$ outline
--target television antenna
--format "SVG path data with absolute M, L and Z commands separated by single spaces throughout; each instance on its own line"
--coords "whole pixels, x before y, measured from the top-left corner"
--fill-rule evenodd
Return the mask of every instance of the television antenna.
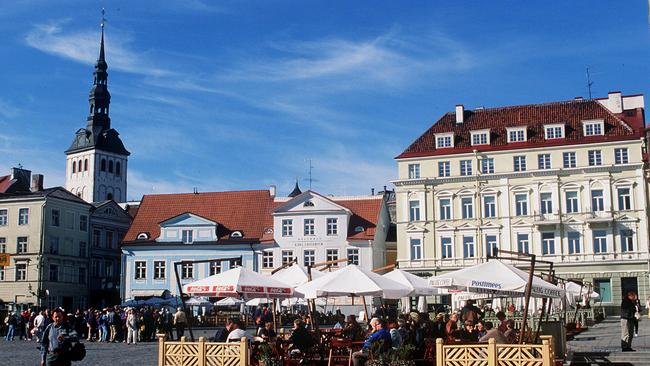
M 591 79 L 590 72 L 590 68 L 588 67 L 586 67 L 586 77 L 587 81 L 588 97 L 590 101 L 592 98 L 592 86 L 594 83 Z

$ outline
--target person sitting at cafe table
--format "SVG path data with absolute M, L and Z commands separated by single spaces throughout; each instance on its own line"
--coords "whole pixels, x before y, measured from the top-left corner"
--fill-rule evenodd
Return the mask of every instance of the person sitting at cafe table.
M 482 320 L 475 324 L 475 330 L 477 334 L 477 337 L 480 338 L 484 336 L 487 332 L 486 327 L 485 329 L 485 324 Z
M 362 328 L 356 320 L 355 315 L 348 315 L 347 321 L 343 329 L 342 333 L 344 337 L 352 341 L 356 341 L 360 339 L 363 332 Z
M 227 338 L 227 342 L 238 342 L 244 337 L 250 340 L 248 335 L 244 329 L 241 329 L 241 321 L 236 318 L 231 318 L 226 326 L 226 330 L 229 332 Z
M 449 319 L 446 324 L 445 329 L 445 334 L 447 338 L 447 341 L 452 342 L 454 342 L 456 338 L 457 332 L 457 328 L 458 316 L 456 313 L 452 313 L 449 318 Z
M 515 324 L 513 320 L 509 318 L 506 322 L 506 330 L 503 335 L 506 339 L 507 343 L 517 343 L 518 339 L 518 337 L 517 330 L 514 328 Z
M 341 314 L 342 315 L 336 315 L 336 317 L 337 321 L 333 327 L 333 329 L 343 329 L 345 325 L 345 316 Z
M 370 350 L 381 353 L 386 352 L 391 349 L 391 336 L 382 319 L 374 318 L 370 321 L 370 325 L 373 330 L 364 343 L 362 350 L 353 353 L 352 356 L 353 366 L 364 366 L 369 356 Z M 378 349 L 372 348 L 376 342 L 381 346 Z
M 295 319 L 293 323 L 294 323 L 293 331 L 288 341 L 290 345 L 289 349 L 291 354 L 303 353 L 310 348 L 314 344 L 314 340 L 306 328 L 305 325 L 301 319 Z
M 464 341 L 470 342 L 474 342 L 478 341 L 478 337 L 473 322 L 470 320 L 466 320 L 464 323 L 464 327 L 458 333 L 458 338 L 459 338 Z
M 496 316 L 499 321 L 498 330 L 502 333 L 503 333 L 507 330 L 506 321 L 506 314 L 502 311 L 500 311 L 496 313 Z
M 492 322 L 489 321 L 485 323 L 486 334 L 479 338 L 479 342 L 488 342 L 490 338 L 491 339 L 495 339 L 496 343 L 498 344 L 502 344 L 507 343 L 507 339 L 504 336 L 499 330 L 500 329 L 495 328 Z
M 273 342 L 277 336 L 275 331 L 273 328 L 273 323 L 271 322 L 267 322 L 264 327 L 259 330 L 257 336 L 261 338 L 266 342 Z
M 436 319 L 433 323 L 432 338 L 436 339 L 439 338 L 444 338 L 445 336 L 445 330 L 446 324 L 445 317 L 445 313 L 440 312 L 436 315 Z

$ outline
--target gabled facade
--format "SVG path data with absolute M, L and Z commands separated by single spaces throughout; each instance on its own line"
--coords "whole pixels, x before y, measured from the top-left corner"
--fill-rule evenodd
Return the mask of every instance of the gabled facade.
M 623 96 L 617 92 L 596 100 L 575 100 L 553 103 L 472 110 L 457 105 L 455 113 L 447 113 L 397 157 L 399 179 L 395 181 L 397 201 L 398 259 L 400 267 L 436 274 L 484 261 L 493 248 L 534 253 L 544 260 L 554 262 L 559 275 L 569 278 L 584 279 L 594 283 L 605 305 L 617 305 L 624 290 L 636 290 L 643 299 L 648 296 L 648 257 L 647 188 L 644 177 L 646 142 L 644 138 L 644 101 L 641 95 Z M 439 136 L 453 136 L 453 142 L 436 141 Z

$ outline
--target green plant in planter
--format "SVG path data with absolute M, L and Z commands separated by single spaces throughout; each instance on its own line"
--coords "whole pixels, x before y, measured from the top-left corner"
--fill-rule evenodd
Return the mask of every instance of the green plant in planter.
M 281 362 L 276 356 L 271 345 L 267 343 L 261 343 L 258 347 L 258 361 L 260 366 L 281 366 Z
M 392 350 L 389 359 L 389 366 L 415 366 L 415 362 L 413 360 L 413 354 L 415 350 L 415 346 L 409 344 Z

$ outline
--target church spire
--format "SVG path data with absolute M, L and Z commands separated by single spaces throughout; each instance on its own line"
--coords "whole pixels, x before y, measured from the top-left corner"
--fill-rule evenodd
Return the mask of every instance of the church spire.
M 111 128 L 109 114 L 110 94 L 107 85 L 107 71 L 108 67 L 105 59 L 104 42 L 105 12 L 102 8 L 102 13 L 100 47 L 99 55 L 95 66 L 93 86 L 90 91 L 89 96 L 90 111 L 87 121 L 87 129 L 95 133 L 100 133 Z

